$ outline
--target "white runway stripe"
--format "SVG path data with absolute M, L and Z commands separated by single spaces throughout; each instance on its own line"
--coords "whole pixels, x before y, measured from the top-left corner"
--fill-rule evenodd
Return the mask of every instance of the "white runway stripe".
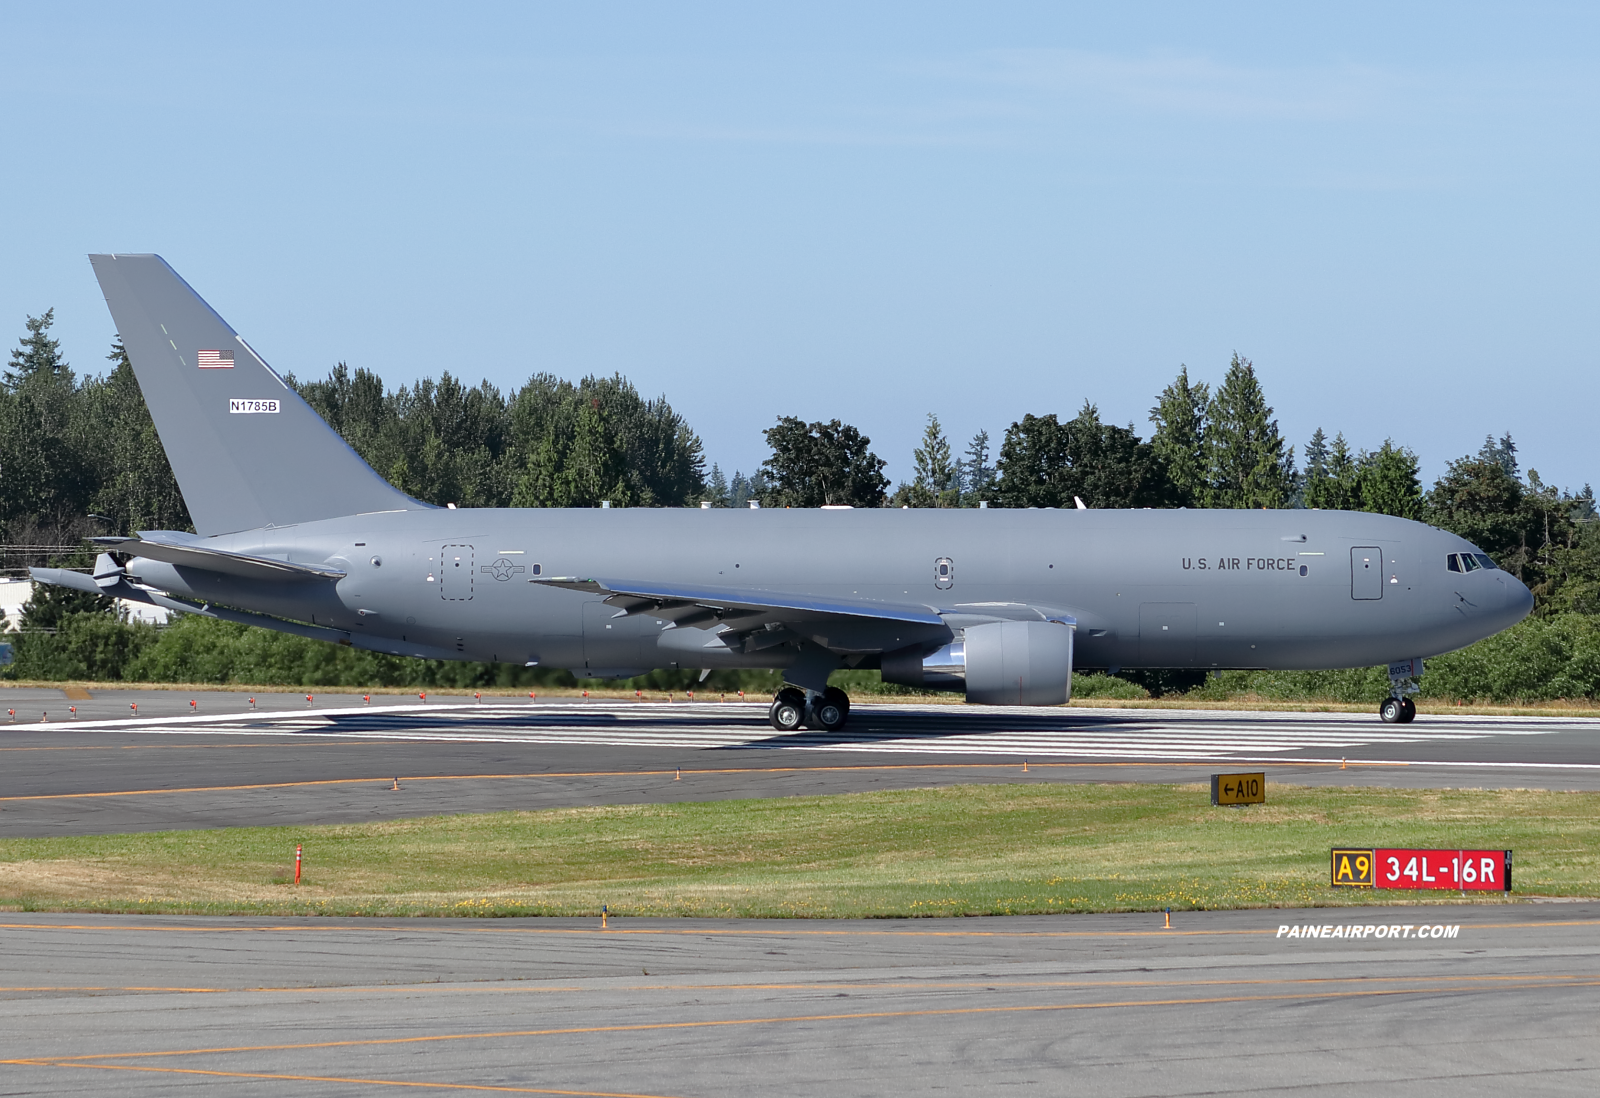
M 73 727 L 153 734 L 327 736 L 348 739 L 742 750 L 792 750 L 1016 757 L 1157 760 L 1271 756 L 1316 749 L 1338 752 L 1367 745 L 1466 742 L 1491 736 L 1546 735 L 1595 722 L 1428 717 L 1425 723 L 1401 727 L 1382 725 L 1374 715 L 1125 710 L 1018 711 L 979 707 L 917 706 L 862 706 L 841 732 L 776 733 L 765 721 L 765 705 L 712 703 L 657 705 L 547 704 L 533 705 L 408 706 L 203 717 L 81 722 Z

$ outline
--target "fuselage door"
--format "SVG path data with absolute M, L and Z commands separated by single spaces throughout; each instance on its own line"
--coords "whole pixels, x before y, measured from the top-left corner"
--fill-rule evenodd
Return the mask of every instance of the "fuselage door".
M 475 564 L 473 545 L 448 544 L 442 546 L 440 560 L 440 590 L 441 598 L 448 601 L 469 601 L 473 599 Z
M 1353 547 L 1351 551 L 1351 595 L 1354 600 L 1377 600 L 1383 597 L 1383 551 L 1376 547 Z

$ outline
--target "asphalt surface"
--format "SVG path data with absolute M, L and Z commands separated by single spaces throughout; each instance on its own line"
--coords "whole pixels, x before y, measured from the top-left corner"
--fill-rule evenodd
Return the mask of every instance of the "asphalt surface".
M 1310 1093 L 1321 1095 L 1600 1094 L 1600 903 L 1398 909 L 1181 913 L 1165 931 L 1159 915 L 818 923 L 616 920 L 603 932 L 597 922 L 543 920 L 257 921 L 26 915 L 1 916 L 0 1092 L 151 1095 L 176 1093 L 368 1095 L 390 1091 L 705 1096 L 1031 1093 L 1099 1096 Z M 1380 923 L 1461 928 L 1455 938 L 1279 938 L 1278 927 Z
M 1270 781 L 1309 784 L 1593 790 L 1600 787 L 1600 721 L 1579 718 L 1426 716 L 1407 726 L 1383 725 L 1375 715 L 1096 709 L 1018 710 L 946 705 L 858 704 L 842 732 L 778 734 L 765 722 L 765 703 L 493 699 L 381 696 L 279 694 L 249 695 L 160 691 L 96 691 L 91 699 L 67 701 L 58 690 L 0 690 L 0 709 L 16 709 L 15 721 L 0 722 L 0 837 L 109 833 L 175 828 L 352 822 L 440 813 L 829 793 L 994 781 L 1106 781 L 1205 782 L 1214 771 L 1265 770 Z

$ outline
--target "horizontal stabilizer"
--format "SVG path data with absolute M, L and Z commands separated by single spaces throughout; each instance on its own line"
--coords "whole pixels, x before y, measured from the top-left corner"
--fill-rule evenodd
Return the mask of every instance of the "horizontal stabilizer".
M 301 564 L 232 552 L 166 538 L 142 537 L 101 537 L 88 539 L 103 549 L 186 567 L 248 579 L 276 581 L 342 578 L 346 573 L 339 569 L 326 566 Z
M 59 586 L 98 596 L 106 596 L 114 593 L 103 589 L 92 576 L 78 571 L 49 568 L 29 568 L 29 578 L 34 582 Z

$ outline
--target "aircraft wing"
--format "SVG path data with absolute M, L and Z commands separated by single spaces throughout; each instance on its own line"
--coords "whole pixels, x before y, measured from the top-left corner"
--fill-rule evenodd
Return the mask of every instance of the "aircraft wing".
M 926 605 L 890 603 L 871 599 L 813 595 L 745 588 L 725 588 L 669 583 L 643 583 L 579 577 L 537 577 L 528 582 L 604 596 L 604 601 L 619 608 L 621 614 L 641 613 L 682 625 L 693 625 L 714 619 L 729 622 L 758 617 L 786 620 L 814 618 L 846 618 L 940 626 L 945 622 L 938 610 Z
M 676 643 L 662 642 L 670 647 L 717 646 L 753 652 L 802 638 L 839 654 L 872 654 L 924 643 L 948 642 L 954 630 L 1005 620 L 1048 620 L 1076 624 L 1070 612 L 1018 603 L 969 603 L 940 607 L 927 604 L 899 603 L 852 596 L 823 595 L 777 590 L 721 587 L 577 577 L 538 577 L 528 581 L 599 596 L 618 609 L 617 616 L 642 614 L 696 631 L 690 635 L 707 637 L 702 643 L 685 639 Z
M 324 565 L 310 565 L 232 552 L 156 534 L 148 534 L 135 537 L 103 537 L 87 539 L 104 550 L 118 552 L 187 567 L 249 579 L 275 581 L 343 578 L 346 572 Z

